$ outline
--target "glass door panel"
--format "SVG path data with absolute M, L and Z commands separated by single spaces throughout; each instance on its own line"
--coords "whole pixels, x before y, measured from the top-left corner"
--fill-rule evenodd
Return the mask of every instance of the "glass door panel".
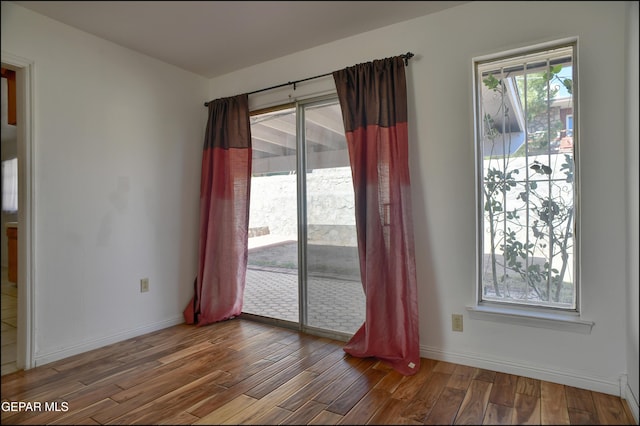
M 297 193 L 296 164 L 296 112 L 295 107 L 251 116 L 252 150 L 252 172 L 250 206 L 249 235 L 248 243 L 249 249 L 247 273 L 243 309 L 244 313 L 291 322 L 299 323 L 299 306 Z
M 355 221 L 354 194 L 351 171 L 340 107 L 336 101 L 306 105 L 304 109 L 304 150 L 306 157 L 305 190 L 306 210 L 306 293 L 306 326 L 348 334 L 354 334 L 365 319 L 365 300 L 360 277 Z

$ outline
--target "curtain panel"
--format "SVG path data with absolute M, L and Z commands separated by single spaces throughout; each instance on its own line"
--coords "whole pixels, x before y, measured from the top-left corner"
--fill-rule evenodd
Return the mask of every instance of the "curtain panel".
M 194 285 L 196 293 L 182 314 L 188 324 L 204 325 L 232 318 L 241 313 L 244 293 L 248 252 L 248 231 L 252 152 L 248 100 L 248 96 L 244 94 L 210 102 L 202 160 L 200 197 L 199 258 L 198 272 Z
M 405 65 L 401 56 L 356 65 L 333 73 L 344 121 L 355 194 L 356 224 L 361 275 L 366 301 L 366 316 L 363 324 L 343 349 L 355 357 L 376 357 L 388 363 L 403 375 L 416 374 L 420 365 L 417 292 L 413 229 L 408 158 L 407 103 Z

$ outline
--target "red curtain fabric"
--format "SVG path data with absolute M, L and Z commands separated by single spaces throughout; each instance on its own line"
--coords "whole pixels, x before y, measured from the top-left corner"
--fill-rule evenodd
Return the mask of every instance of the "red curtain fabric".
M 413 229 L 408 161 L 407 104 L 405 66 L 401 56 L 356 65 L 333 73 L 342 110 L 355 191 L 356 223 L 361 274 L 366 300 L 366 315 L 364 323 L 344 348 L 347 353 L 359 357 L 376 357 L 388 363 L 403 375 L 414 375 L 420 367 L 417 293 Z
M 183 312 L 186 323 L 203 325 L 235 317 L 241 313 L 244 292 L 248 251 L 248 231 L 252 152 L 249 115 L 248 96 L 245 94 L 216 100 L 209 103 L 209 118 L 207 123 L 202 161 L 200 197 L 200 230 L 198 274 L 195 283 L 195 295 Z

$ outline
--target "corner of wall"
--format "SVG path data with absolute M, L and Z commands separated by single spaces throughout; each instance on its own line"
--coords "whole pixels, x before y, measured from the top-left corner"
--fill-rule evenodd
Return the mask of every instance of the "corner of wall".
M 626 385 L 622 395 L 626 400 L 634 416 L 637 425 L 639 415 L 638 399 L 640 396 L 640 384 L 638 363 L 639 337 L 639 272 L 637 260 L 639 251 L 638 229 L 639 217 L 639 165 L 638 158 L 640 142 L 639 129 L 637 117 L 639 113 L 639 88 L 638 83 L 639 67 L 638 63 L 639 33 L 638 2 L 627 2 L 627 44 L 626 49 L 627 55 L 626 74 L 627 98 L 625 103 L 626 115 L 626 163 L 627 225 L 628 229 L 627 238 L 627 269 L 626 273 L 627 287 L 627 346 L 626 350 L 627 360 L 627 368 Z

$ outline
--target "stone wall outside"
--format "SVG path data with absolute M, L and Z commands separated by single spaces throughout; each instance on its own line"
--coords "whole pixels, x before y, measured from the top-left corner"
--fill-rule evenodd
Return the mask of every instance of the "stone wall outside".
M 307 215 L 309 243 L 331 245 L 356 246 L 355 216 L 353 187 L 350 167 L 316 169 L 307 174 Z M 269 227 L 269 233 L 273 235 L 282 235 L 284 239 L 295 239 L 297 234 L 296 187 L 296 174 L 253 177 L 251 185 L 250 216 L 249 229 Z

